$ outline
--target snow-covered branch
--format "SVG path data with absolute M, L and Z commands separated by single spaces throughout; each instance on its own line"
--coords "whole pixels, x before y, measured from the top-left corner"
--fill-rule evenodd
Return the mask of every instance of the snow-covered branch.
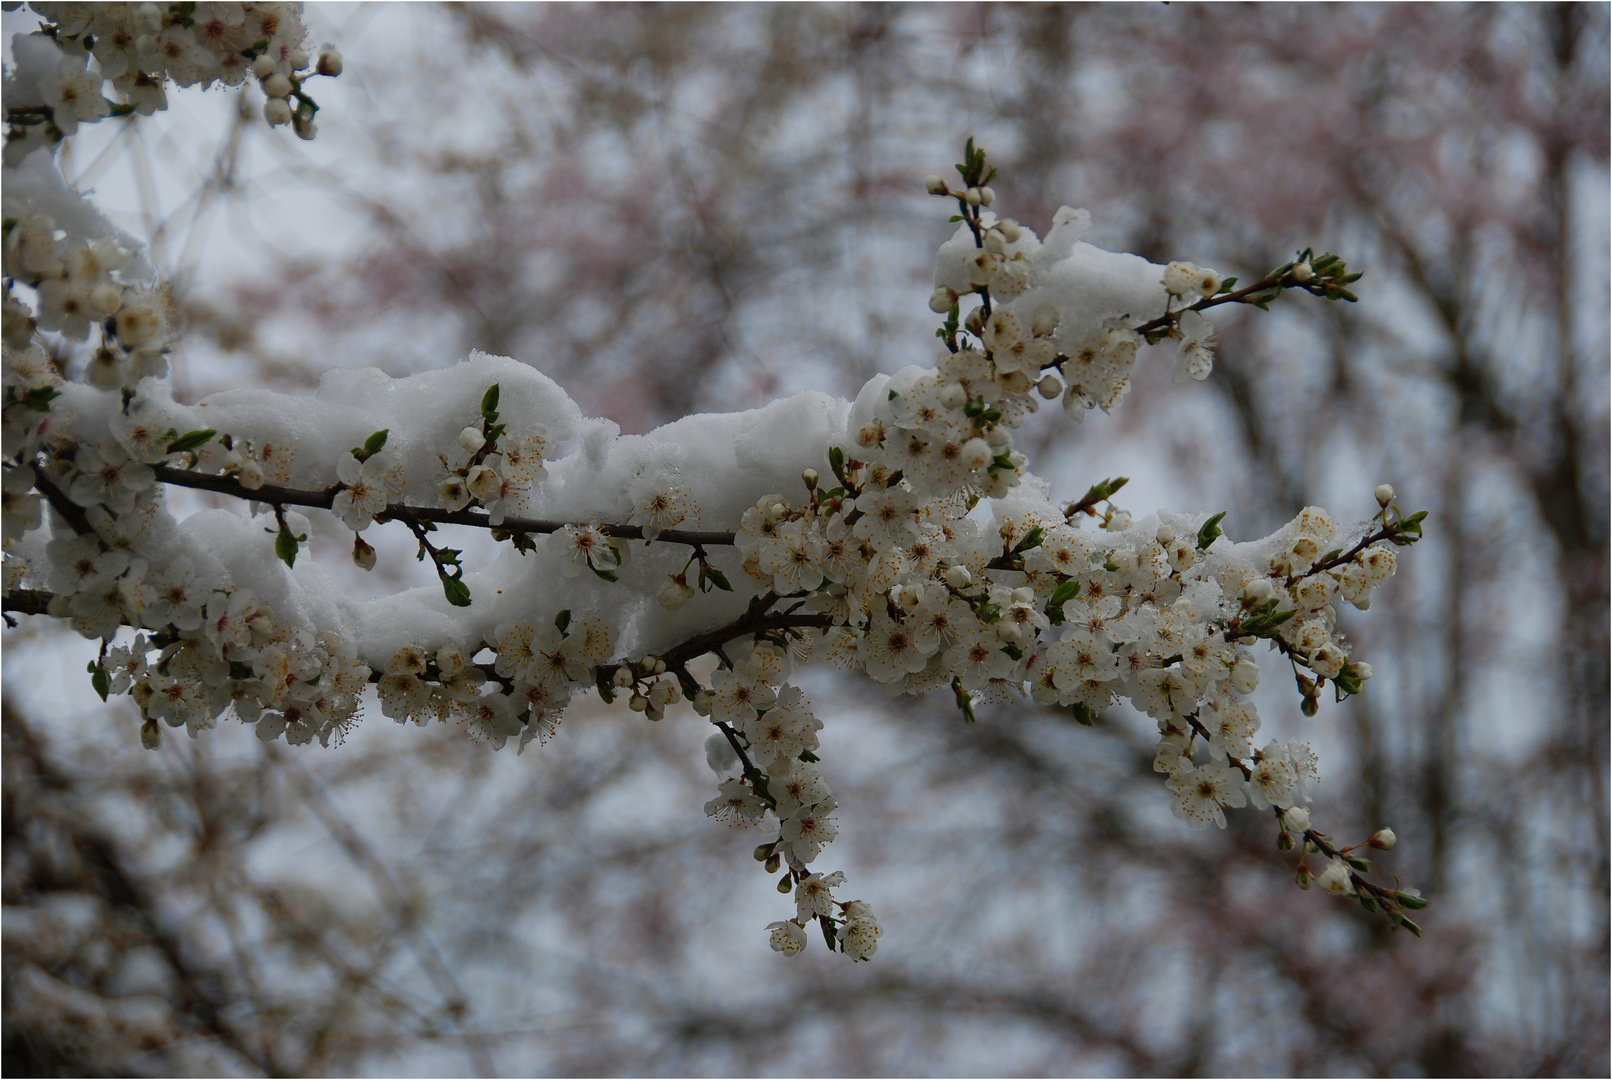
M 977 701 L 1027 696 L 1084 723 L 1123 698 L 1158 722 L 1157 759 L 1178 816 L 1200 829 L 1251 801 L 1340 865 L 1354 858 L 1309 828 L 1305 804 L 1320 773 L 1307 742 L 1258 744 L 1256 644 L 1265 640 L 1293 669 L 1307 714 L 1329 681 L 1340 699 L 1362 692 L 1371 672 L 1337 631 L 1335 604 L 1368 605 L 1422 525 L 1378 488 L 1373 515 L 1353 525 L 1313 507 L 1267 538 L 1236 544 L 1223 533 L 1224 514 L 1160 512 L 1137 521 L 1112 501 L 1124 479 L 1108 480 L 1061 508 L 1015 446 L 1014 430 L 1052 399 L 1075 421 L 1120 403 L 1140 348 L 1173 337 L 1179 373 L 1201 381 L 1213 368 L 1213 329 L 1201 312 L 1226 302 L 1264 305 L 1286 288 L 1352 301 L 1343 261 L 1307 252 L 1250 287 L 1185 262 L 1162 266 L 1082 242 L 1091 215 L 1065 206 L 1045 238 L 994 213 L 985 152 L 968 144 L 957 189 L 931 177 L 930 193 L 957 200 L 959 229 L 937 252 L 932 308 L 944 318 L 937 364 L 874 377 L 852 403 L 806 392 L 748 413 L 691 416 L 639 437 L 585 415 L 556 383 L 518 360 L 475 354 L 455 366 L 395 380 L 376 370 L 331 370 L 311 398 L 237 389 L 185 406 L 164 381 L 172 325 L 132 243 L 109 228 L 55 171 L 50 141 L 104 114 L 84 102 L 127 56 L 103 52 L 109 18 L 151 28 L 128 47 L 203 82 L 253 70 L 274 104 L 297 98 L 293 123 L 312 132 L 303 83 L 310 62 L 286 5 L 244 5 L 238 14 L 151 5 L 84 18 L 74 5 L 38 5 L 54 25 L 26 39 L 8 94 L 5 242 L 5 609 L 60 618 L 102 646 L 90 676 L 101 695 L 129 694 L 141 709 L 146 746 L 159 747 L 163 725 L 197 735 L 231 715 L 267 742 L 337 744 L 358 721 L 371 684 L 383 715 L 400 722 L 451 722 L 490 747 L 547 741 L 574 696 L 595 692 L 656 720 L 681 697 L 713 722 L 706 755 L 720 782 L 707 814 L 777 832 L 755 853 L 795 899 L 795 916 L 769 926 L 776 950 L 798 953 L 812 921 L 848 957 L 870 958 L 881 930 L 866 902 L 833 898 L 844 876 L 810 869 L 836 834 L 834 796 L 818 767 L 820 721 L 790 675 L 810 657 L 863 671 L 892 695 L 949 688 L 966 720 Z M 408 529 L 439 581 L 368 602 L 351 598 L 301 547 L 314 533 L 352 534 L 354 563 L 370 570 L 379 556 L 363 534 L 391 522 Z M 94 328 L 101 338 L 81 382 L 63 379 L 46 337 L 83 341 Z M 1319 879 L 1411 925 L 1388 892 L 1328 868 Z M 501 549 L 486 565 L 468 566 L 444 528 L 488 530 Z M 177 516 L 165 490 L 177 486 L 233 497 L 240 505 Z M 338 73 L 340 57 L 326 49 L 317 70 Z

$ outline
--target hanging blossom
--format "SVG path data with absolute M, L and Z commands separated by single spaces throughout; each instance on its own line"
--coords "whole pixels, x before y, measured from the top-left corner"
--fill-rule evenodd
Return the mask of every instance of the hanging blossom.
M 40 4 L 54 31 L 21 38 L 17 84 L 42 88 L 39 106 L 18 107 L 6 160 L 3 543 L 6 610 L 59 619 L 101 646 L 89 674 L 100 696 L 127 695 L 139 709 L 143 745 L 159 749 L 165 728 L 197 735 L 231 717 L 268 743 L 339 745 L 371 702 L 397 724 L 450 724 L 490 750 L 546 743 L 575 699 L 592 694 L 656 721 L 683 701 L 713 726 L 704 750 L 715 780 L 706 815 L 758 835 L 754 854 L 794 909 L 766 928 L 772 949 L 793 957 L 813 935 L 854 961 L 873 958 L 883 928 L 824 855 L 840 833 L 839 804 L 819 754 L 824 723 L 792 675 L 812 657 L 862 672 L 891 695 L 946 692 L 966 720 L 985 702 L 1027 700 L 1087 725 L 1122 700 L 1153 720 L 1162 797 L 1190 828 L 1225 827 L 1227 812 L 1249 806 L 1273 814 L 1281 849 L 1301 848 L 1297 882 L 1351 898 L 1414 930 L 1415 892 L 1373 884 L 1362 848 L 1392 848 L 1390 829 L 1342 849 L 1310 825 L 1308 806 L 1321 774 L 1307 740 L 1260 741 L 1258 649 L 1277 652 L 1309 717 L 1328 686 L 1339 700 L 1363 692 L 1372 672 L 1338 630 L 1338 604 L 1367 608 L 1422 528 L 1381 485 L 1371 517 L 1352 523 L 1314 506 L 1265 539 L 1233 543 L 1219 514 L 1162 512 L 1138 520 L 1113 502 L 1125 479 L 1102 480 L 1072 504 L 1052 502 L 1014 434 L 1045 403 L 1078 421 L 1119 404 L 1143 347 L 1174 340 L 1183 377 L 1211 375 L 1214 335 L 1205 312 L 1226 303 L 1268 304 L 1289 291 L 1352 301 L 1345 263 L 1307 251 L 1248 286 L 1186 262 L 1162 267 L 1082 242 L 1090 214 L 1063 207 L 1046 237 L 995 214 L 985 154 L 968 145 L 959 188 L 930 177 L 929 192 L 956 203 L 958 230 L 937 252 L 931 309 L 943 317 L 935 365 L 875 377 L 851 403 L 804 395 L 749 414 L 710 417 L 630 438 L 585 417 L 561 389 L 526 364 L 477 354 L 457 367 L 393 380 L 373 371 L 332 372 L 312 399 L 245 390 L 187 407 L 165 383 L 172 319 L 138 252 L 60 180 L 45 134 L 163 103 L 135 93 L 142 78 L 191 86 L 257 77 L 273 103 L 300 97 L 304 71 L 339 72 L 336 53 L 306 54 L 295 7 L 273 5 L 94 7 Z M 313 533 L 351 534 L 353 563 L 372 569 L 378 528 L 406 531 L 437 585 L 367 602 L 343 597 L 305 554 Z M 236 497 L 241 512 L 175 517 L 165 494 L 178 485 Z M 481 528 L 509 549 L 488 566 L 467 569 L 448 529 Z M 100 335 L 78 378 L 66 379 L 54 358 Z M 125 101 L 102 112 L 89 98 L 122 78 Z

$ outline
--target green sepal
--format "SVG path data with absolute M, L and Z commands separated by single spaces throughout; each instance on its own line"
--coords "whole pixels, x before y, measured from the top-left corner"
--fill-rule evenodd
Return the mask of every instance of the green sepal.
M 442 581 L 445 597 L 452 606 L 461 607 L 469 607 L 472 602 L 470 591 L 467 586 L 460 577 L 443 575 Z
M 831 470 L 842 485 L 847 483 L 844 476 L 844 452 L 839 446 L 831 446 L 828 452 L 828 457 Z
M 103 665 L 92 661 L 87 668 L 92 675 L 92 686 L 103 702 L 107 701 L 110 691 L 111 679 L 109 673 Z
M 275 543 L 275 554 L 290 568 L 294 567 L 295 560 L 298 553 L 298 539 L 286 528 L 282 528 L 277 533 Z

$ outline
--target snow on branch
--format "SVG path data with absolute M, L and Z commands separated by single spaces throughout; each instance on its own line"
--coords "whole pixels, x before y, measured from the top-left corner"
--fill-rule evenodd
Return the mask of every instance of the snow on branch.
M 196 736 L 231 716 L 268 742 L 339 744 L 372 695 L 391 720 L 452 723 L 493 749 L 548 740 L 572 699 L 591 692 L 657 720 L 680 698 L 713 723 L 706 754 L 719 782 L 708 815 L 775 833 L 755 855 L 796 903 L 793 916 L 768 927 L 775 950 L 799 953 L 814 921 L 830 946 L 857 960 L 873 956 L 881 930 L 867 902 L 834 898 L 845 877 L 812 869 L 836 834 L 836 802 L 817 757 L 822 722 L 791 678 L 794 665 L 814 658 L 864 672 L 891 694 L 948 689 L 966 721 L 978 702 L 1028 697 L 1083 724 L 1123 699 L 1155 719 L 1160 733 L 1155 764 L 1187 825 L 1202 829 L 1249 803 L 1276 816 L 1279 844 L 1329 859 L 1317 876 L 1301 857 L 1298 874 L 1415 930 L 1416 894 L 1371 883 L 1359 847 L 1392 845 L 1391 831 L 1342 849 L 1311 827 L 1306 806 L 1320 772 L 1306 741 L 1258 743 L 1259 642 L 1278 652 L 1309 715 L 1329 683 L 1339 699 L 1362 692 L 1371 673 L 1336 630 L 1336 604 L 1366 606 L 1420 532 L 1423 514 L 1401 515 L 1385 486 L 1359 523 L 1311 507 L 1270 537 L 1236 544 L 1223 533 L 1224 514 L 1162 512 L 1137 520 L 1113 501 L 1125 478 L 1101 481 L 1072 505 L 1054 505 L 1013 434 L 1046 401 L 1077 421 L 1121 402 L 1140 347 L 1173 339 L 1179 375 L 1201 380 L 1213 369 L 1213 328 L 1202 312 L 1230 302 L 1264 307 L 1290 290 L 1351 302 L 1353 275 L 1338 257 L 1305 251 L 1248 287 L 1187 262 L 1161 266 L 1084 243 L 1088 212 L 1061 208 L 1046 238 L 995 213 L 986 153 L 968 143 L 957 187 L 931 176 L 928 191 L 955 204 L 957 231 L 936 253 L 937 365 L 876 376 L 852 403 L 806 392 L 746 413 L 691 416 L 639 437 L 584 414 L 557 384 L 519 360 L 476 354 L 451 367 L 397 379 L 371 369 L 329 371 L 312 397 L 237 389 L 185 406 L 165 381 L 172 330 L 166 302 L 137 250 L 61 180 L 51 149 L 78 124 L 159 109 L 163 85 L 261 80 L 271 120 L 312 136 L 307 77 L 340 73 L 339 53 L 307 51 L 293 5 L 35 5 L 51 24 L 16 43 L 17 69 L 8 81 L 5 179 L 4 524 L 5 610 L 60 619 L 101 646 L 88 674 L 101 697 L 127 693 L 141 709 L 144 745 L 158 749 L 165 726 Z M 374 567 L 373 529 L 405 530 L 438 582 L 369 601 L 351 598 L 302 548 L 313 533 L 352 535 L 354 563 Z M 46 347 L 96 337 L 83 380 L 67 382 Z M 449 529 L 485 530 L 500 548 L 486 565 L 468 566 Z M 177 516 L 167 490 L 180 486 L 234 499 L 234 506 Z M 99 98 L 109 79 L 125 101 Z

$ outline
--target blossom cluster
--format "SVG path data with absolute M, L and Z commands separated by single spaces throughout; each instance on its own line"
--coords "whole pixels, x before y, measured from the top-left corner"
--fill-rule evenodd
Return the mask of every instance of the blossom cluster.
M 656 721 L 682 700 L 713 726 L 704 750 L 717 784 L 705 813 L 728 824 L 776 831 L 754 854 L 796 903 L 794 916 L 768 926 L 772 948 L 794 956 L 816 921 L 830 947 L 857 961 L 872 957 L 883 930 L 867 901 L 835 898 L 845 875 L 813 869 L 838 832 L 838 803 L 819 765 L 821 722 L 792 674 L 811 655 L 864 672 L 893 695 L 947 688 L 967 720 L 979 701 L 1030 700 L 1087 723 L 1120 700 L 1151 716 L 1159 731 L 1155 762 L 1179 816 L 1200 829 L 1250 801 L 1345 868 L 1344 884 L 1406 925 L 1400 900 L 1360 878 L 1360 859 L 1310 828 L 1305 804 L 1320 773 L 1307 742 L 1258 741 L 1259 642 L 1283 655 L 1308 715 L 1329 682 L 1340 699 L 1361 692 L 1371 673 L 1337 629 L 1337 603 L 1364 607 L 1396 568 L 1394 549 L 1419 538 L 1421 515 L 1401 516 L 1385 484 L 1374 517 L 1351 525 L 1311 507 L 1269 538 L 1234 544 L 1220 529 L 1225 515 L 1163 513 L 1136 522 L 1111 500 L 1124 481 L 1105 481 L 1075 503 L 1059 506 L 1016 446 L 1014 432 L 1047 401 L 1076 419 L 1119 403 L 1141 346 L 1173 336 L 1185 375 L 1207 376 L 1211 341 L 1201 310 L 1246 294 L 1262 304 L 1285 288 L 1341 288 L 1342 262 L 1305 255 L 1240 294 L 1212 271 L 1106 252 L 1079 241 L 1090 215 L 1063 208 L 1046 238 L 993 214 L 983 153 L 969 149 L 960 191 L 931 178 L 930 191 L 958 200 L 960 228 L 938 251 L 933 309 L 945 316 L 937 364 L 875 377 L 851 404 L 803 394 L 749 414 L 702 416 L 638 437 L 584 417 L 560 388 L 524 364 L 479 355 L 457 368 L 393 380 L 375 371 L 331 371 L 314 399 L 236 390 L 190 406 L 173 401 L 160 360 L 167 319 L 142 341 L 110 314 L 99 322 L 116 377 L 93 364 L 69 381 L 38 339 L 41 328 L 74 339 L 58 314 L 45 315 L 47 284 L 93 255 L 97 273 L 120 274 L 138 255 L 63 184 L 45 152 L 8 163 L 7 327 L 4 355 L 4 568 L 7 610 L 58 617 L 101 647 L 89 673 L 100 695 L 127 694 L 140 709 L 143 743 L 159 747 L 163 725 L 195 736 L 230 714 L 267 742 L 339 744 L 371 697 L 395 723 L 452 723 L 492 749 L 547 741 L 574 700 L 590 693 Z M 439 584 L 367 602 L 347 598 L 301 548 L 315 531 L 351 534 L 356 565 L 374 567 L 370 527 L 407 528 Z M 439 537 L 442 527 L 484 528 L 504 547 L 490 566 L 470 570 Z M 235 497 L 243 507 L 175 517 L 165 491 L 179 485 Z M 60 36 L 96 37 L 94 19 L 50 7 Z M 45 204 L 76 225 L 73 234 L 31 223 Z M 14 265 L 36 307 L 11 298 Z

